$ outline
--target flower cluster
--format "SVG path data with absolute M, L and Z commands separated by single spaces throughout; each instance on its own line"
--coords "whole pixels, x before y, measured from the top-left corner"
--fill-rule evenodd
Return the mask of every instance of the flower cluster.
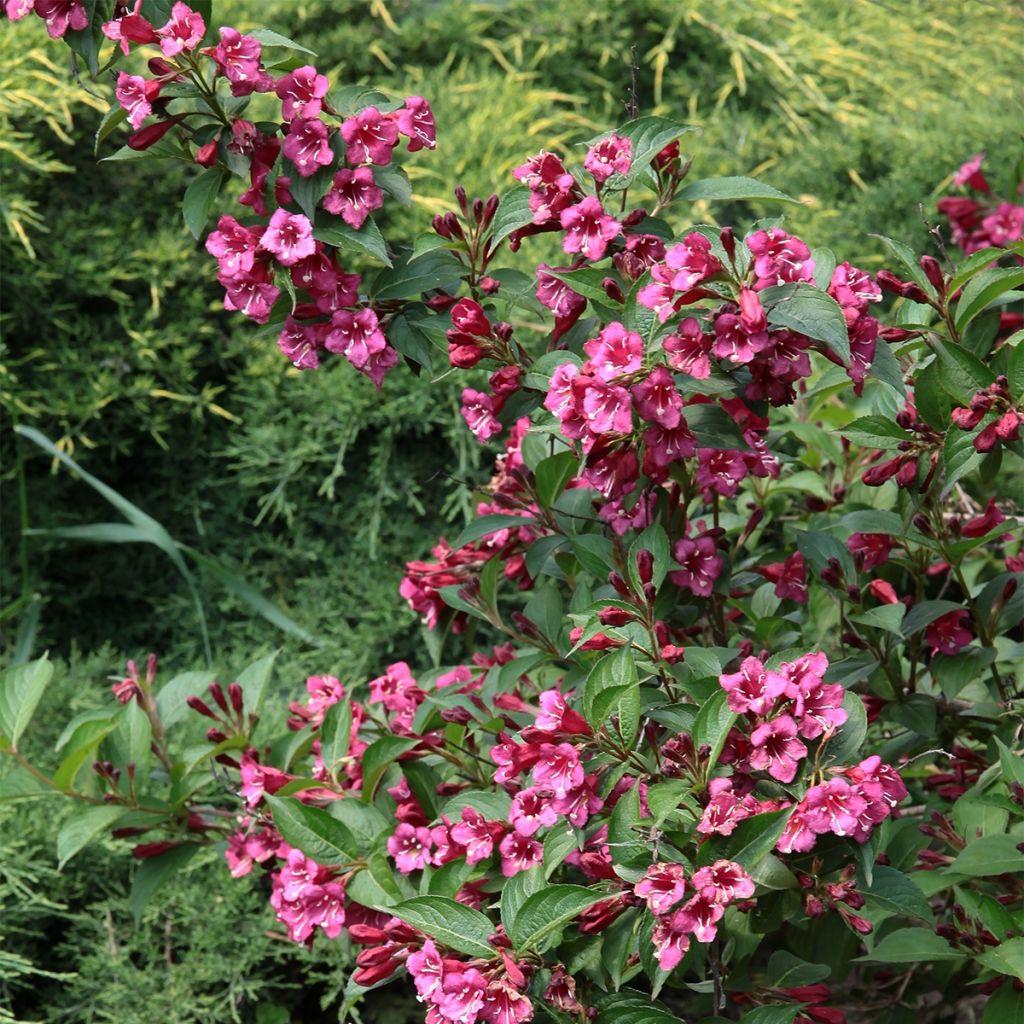
M 958 169 L 954 176 L 954 184 L 968 194 L 945 196 L 938 201 L 938 210 L 948 218 L 952 231 L 953 242 L 968 254 L 990 247 L 1004 248 L 1024 237 L 1024 206 L 994 196 L 982 166 L 986 154 L 978 153 Z M 1024 182 L 1018 186 L 1018 195 L 1024 188 Z
M 687 881 L 684 865 L 672 862 L 656 862 L 647 871 L 644 876 L 634 887 L 634 894 L 645 901 L 656 922 L 652 938 L 661 970 L 671 971 L 679 964 L 689 948 L 691 938 L 701 943 L 711 943 L 717 935 L 717 926 L 731 903 L 754 896 L 755 888 L 753 880 L 741 866 L 731 861 L 723 859 L 698 869 Z

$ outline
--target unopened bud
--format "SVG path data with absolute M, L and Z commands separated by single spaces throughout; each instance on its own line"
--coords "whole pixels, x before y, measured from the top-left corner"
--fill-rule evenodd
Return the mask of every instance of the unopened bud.
M 653 577 L 654 559 L 652 552 L 646 549 L 641 549 L 636 556 L 636 562 L 638 574 L 642 583 L 650 583 Z
M 241 713 L 243 709 L 243 692 L 241 686 L 236 682 L 232 682 L 228 688 L 228 693 L 231 705 L 236 713 Z
M 945 282 L 943 273 L 940 265 L 936 259 L 929 255 L 922 255 L 919 262 L 922 270 L 929 281 L 941 295 L 945 293 Z

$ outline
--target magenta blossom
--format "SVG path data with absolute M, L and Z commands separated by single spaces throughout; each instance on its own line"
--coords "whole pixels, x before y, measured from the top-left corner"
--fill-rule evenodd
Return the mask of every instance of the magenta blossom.
M 330 166 L 334 159 L 334 155 L 328 141 L 328 129 L 320 120 L 296 118 L 291 123 L 283 147 L 284 154 L 295 166 L 301 176 L 308 177 L 315 173 L 322 166 Z
M 283 266 L 292 266 L 304 258 L 314 254 L 315 244 L 312 233 L 312 225 L 304 214 L 289 214 L 285 209 L 278 209 L 272 216 L 260 242 L 260 248 L 273 254 Z
M 412 152 L 425 148 L 434 149 L 436 144 L 436 128 L 434 116 L 427 100 L 419 96 L 408 96 L 405 101 L 405 106 L 394 114 L 399 132 L 409 139 L 408 150 Z
M 129 124 L 135 129 L 139 129 L 143 121 L 152 114 L 152 102 L 160 92 L 160 82 L 120 72 L 115 91 L 116 98 L 123 109 L 127 111 Z
M 795 776 L 799 760 L 807 755 L 807 747 L 797 738 L 798 726 L 790 715 L 783 715 L 759 726 L 750 734 L 752 748 L 749 758 L 750 767 L 755 770 L 766 771 L 773 778 L 784 783 L 792 782 Z
M 748 657 L 742 662 L 738 673 L 721 675 L 720 684 L 727 694 L 727 703 L 730 709 L 738 714 L 752 713 L 758 716 L 764 716 L 770 713 L 779 697 L 785 693 L 788 683 L 787 679 L 780 674 L 769 670 L 756 658 Z
M 329 87 L 329 82 L 326 76 L 319 74 L 313 65 L 305 65 L 279 79 L 274 90 L 282 102 L 282 117 L 288 121 L 298 118 L 305 119 L 316 118 L 321 112 L 323 105 L 322 101 L 327 94 Z
M 341 216 L 348 225 L 357 230 L 362 227 L 370 212 L 381 207 L 384 201 L 384 191 L 375 184 L 372 170 L 368 167 L 359 167 L 355 169 L 341 169 L 334 176 L 331 187 L 324 197 L 322 203 L 327 211 Z
M 68 30 L 80 31 L 88 28 L 89 18 L 81 0 L 35 0 L 34 11 L 45 23 L 47 32 L 51 38 L 62 38 Z
M 622 225 L 613 217 L 605 213 L 598 198 L 594 196 L 587 196 L 581 202 L 562 211 L 560 217 L 561 226 L 566 232 L 563 244 L 565 253 L 579 253 L 589 260 L 596 261 L 605 257 L 608 242 L 617 236 L 622 232 Z
M 598 183 L 603 183 L 614 174 L 625 175 L 630 171 L 632 155 L 632 139 L 612 134 L 589 149 L 584 162 L 584 167 Z
M 709 597 L 725 562 L 717 553 L 717 548 L 713 538 L 705 534 L 692 538 L 682 538 L 675 544 L 674 557 L 680 568 L 669 575 L 677 586 L 687 588 L 698 597 Z
M 927 628 L 925 635 L 926 642 L 932 646 L 932 655 L 940 653 L 949 656 L 955 655 L 964 647 L 970 644 L 975 637 L 968 625 L 970 614 L 966 609 L 957 609 L 946 614 L 933 621 Z
M 166 24 L 156 31 L 163 54 L 168 57 L 174 56 L 182 52 L 190 52 L 196 48 L 202 40 L 206 32 L 206 25 L 201 15 L 179 0 L 173 5 L 170 18 Z
M 431 862 L 430 849 L 432 842 L 430 830 L 424 827 L 418 827 L 405 823 L 401 823 L 387 842 L 388 851 L 394 859 L 396 867 L 403 875 L 426 867 Z
M 656 915 L 663 915 L 673 908 L 683 897 L 687 890 L 684 867 L 680 864 L 669 862 L 651 864 L 644 876 L 634 887 L 635 895 L 646 900 L 649 910 Z
M 346 157 L 349 163 L 355 165 L 371 163 L 384 166 L 391 162 L 392 151 L 397 142 L 399 130 L 394 121 L 384 115 L 375 106 L 369 106 L 343 122 L 341 129 L 342 136 L 347 146 Z

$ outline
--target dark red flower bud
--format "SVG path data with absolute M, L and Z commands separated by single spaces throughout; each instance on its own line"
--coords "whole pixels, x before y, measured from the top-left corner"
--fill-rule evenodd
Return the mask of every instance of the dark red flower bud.
M 941 295 L 945 293 L 945 279 L 940 265 L 936 259 L 929 255 L 922 255 L 919 262 L 922 270 L 929 281 Z
M 1020 425 L 1022 421 L 1022 415 L 1015 410 L 1011 409 L 1006 412 L 995 424 L 995 431 L 1000 440 L 1006 443 L 1012 442 L 1018 440 L 1020 435 Z
M 174 67 L 164 59 L 159 57 L 155 57 L 148 60 L 147 65 L 150 72 L 155 75 L 166 78 L 173 76 L 180 79 L 180 76 L 176 75 Z
M 223 689 L 218 682 L 215 681 L 210 683 L 208 689 L 213 699 L 221 710 L 226 714 L 230 711 L 225 696 Z
M 623 598 L 628 598 L 632 595 L 626 582 L 621 575 L 615 572 L 611 572 L 608 577 L 608 582 Z
M 730 226 L 726 226 L 720 230 L 720 241 L 730 261 L 735 261 L 735 236 L 734 229 Z
M 385 943 L 388 939 L 387 933 L 381 929 L 367 924 L 357 922 L 347 927 L 348 934 L 354 943 L 361 945 L 370 945 L 377 946 Z
M 913 458 L 908 458 L 901 463 L 895 475 L 895 480 L 898 486 L 903 487 L 909 487 L 916 480 L 917 472 L 917 460 Z
M 211 167 L 216 165 L 218 161 L 218 140 L 214 139 L 197 150 L 195 156 L 195 161 L 202 166 L 207 167 Z
M 183 120 L 184 115 L 178 115 L 169 119 L 146 126 L 129 136 L 127 144 L 130 148 L 136 151 L 146 150 L 164 137 L 170 129 Z
M 653 577 L 654 559 L 652 552 L 646 549 L 641 549 L 636 556 L 636 562 L 638 574 L 642 583 L 650 583 Z
M 609 606 L 601 609 L 598 613 L 598 618 L 602 625 L 614 627 L 621 626 L 635 618 L 635 614 L 629 611 L 612 606 Z
M 493 193 L 487 200 L 484 208 L 484 212 L 482 226 L 486 227 L 490 225 L 499 206 L 499 196 Z
M 227 738 L 226 734 L 221 730 L 215 727 L 212 727 L 207 730 L 206 737 L 208 742 L 218 744 L 225 741 Z
M 147 859 L 158 856 L 170 849 L 181 844 L 176 842 L 166 841 L 157 841 L 135 845 L 132 851 L 132 856 L 138 859 Z
M 186 705 L 193 710 L 205 716 L 214 720 L 219 720 L 219 717 L 197 696 L 191 695 L 186 698 Z
M 980 453 L 986 453 L 992 451 L 996 446 L 999 440 L 996 428 L 996 423 L 991 423 L 980 431 L 974 440 L 973 444 L 976 451 Z
M 480 279 L 478 283 L 481 290 L 488 295 L 496 294 L 500 288 L 500 281 L 492 277 L 486 276 Z

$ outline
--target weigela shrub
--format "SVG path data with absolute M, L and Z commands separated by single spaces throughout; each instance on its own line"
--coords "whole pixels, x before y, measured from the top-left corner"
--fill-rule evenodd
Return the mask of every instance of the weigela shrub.
M 764 220 L 746 230 L 686 223 L 687 201 L 788 203 L 790 198 L 750 178 L 686 181 L 685 124 L 641 116 L 590 142 L 579 168 L 548 152 L 526 159 L 503 197 L 458 200 L 405 255 L 389 250 L 371 216 L 401 179 L 390 163 L 401 136 L 413 151 L 435 144 L 427 102 L 341 101 L 313 65 L 266 64 L 262 48 L 290 42 L 222 27 L 217 44 L 203 48 L 209 19 L 179 3 L 158 27 L 140 6 L 101 25 L 120 49 L 157 44 L 151 79 L 120 73 L 117 96 L 133 152 L 164 146 L 206 167 L 186 194 L 185 221 L 200 228 L 229 169 L 244 175 L 254 223 L 223 216 L 207 239 L 229 307 L 263 324 L 282 314 L 280 346 L 298 367 L 314 370 L 323 352 L 340 353 L 378 386 L 399 355 L 428 366 L 431 346 L 472 377 L 461 411 L 478 440 L 504 439 L 494 472 L 464 533 L 408 566 L 401 594 L 425 621 L 424 669 L 396 662 L 367 684 L 331 675 L 311 676 L 282 737 L 261 734 L 259 720 L 274 656 L 257 661 L 226 687 L 191 672 L 158 686 L 155 658 L 112 685 L 119 709 L 71 722 L 60 740 L 66 759 L 52 778 L 33 768 L 16 748 L 50 673 L 46 658 L 5 675 L 0 731 L 17 766 L 8 794 L 66 793 L 88 805 L 62 827 L 56 843 L 62 862 L 102 833 L 132 840 L 138 891 L 146 894 L 204 844 L 221 842 L 232 875 L 266 877 L 275 916 L 295 943 L 347 938 L 358 947 L 349 996 L 408 974 L 432 1024 L 512 1024 L 545 1013 L 556 1020 L 659 1021 L 742 1012 L 749 1023 L 912 1017 L 917 1008 L 976 990 L 990 996 L 986 1024 L 1020 1011 L 1024 760 L 1019 755 L 1022 608 L 1019 512 L 999 495 L 1000 467 L 1021 456 L 1024 349 L 1003 312 L 1020 301 L 1022 247 L 988 225 L 985 247 L 946 264 L 883 239 L 898 271 L 872 275 Z M 534 278 L 500 267 L 501 254 L 548 232 L 561 240 L 565 265 L 539 264 Z M 75 28 L 81 4 L 35 1 L 53 34 Z M 338 262 L 354 245 L 389 264 L 369 283 Z M 240 118 L 256 92 L 275 93 L 284 123 Z M 171 742 L 206 718 L 206 742 Z M 883 318 L 883 291 L 898 296 Z

